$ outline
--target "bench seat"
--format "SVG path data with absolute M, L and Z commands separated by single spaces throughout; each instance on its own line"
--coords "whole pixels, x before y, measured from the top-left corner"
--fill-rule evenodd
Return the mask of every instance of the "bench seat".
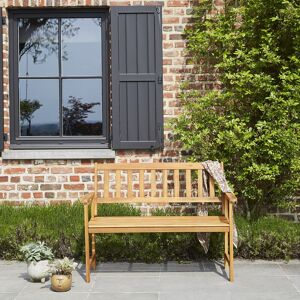
M 223 216 L 153 216 L 131 217 L 125 217 L 120 216 L 116 217 L 96 217 L 88 222 L 89 233 L 126 233 L 149 232 L 229 232 L 229 220 Z

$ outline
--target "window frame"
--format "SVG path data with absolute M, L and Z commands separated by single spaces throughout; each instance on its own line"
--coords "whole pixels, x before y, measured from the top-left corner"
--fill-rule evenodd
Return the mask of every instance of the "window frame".
M 109 43 L 108 20 L 109 13 L 108 9 L 87 9 L 38 9 L 9 9 L 9 57 L 10 113 L 10 149 L 38 149 L 81 148 L 109 148 L 110 144 L 110 129 L 109 122 L 110 118 L 109 99 L 109 59 L 108 55 L 109 51 L 108 47 Z M 31 136 L 20 136 L 19 105 L 19 75 L 18 73 L 19 59 L 18 47 L 14 47 L 18 44 L 18 24 L 17 19 L 26 17 L 70 18 L 80 18 L 97 17 L 102 19 L 101 35 L 102 47 L 102 121 L 103 135 L 98 137 L 96 136 L 77 136 L 61 137 L 51 136 L 47 137 Z M 80 78 L 85 76 L 77 76 Z M 59 109 L 61 115 L 61 107 Z

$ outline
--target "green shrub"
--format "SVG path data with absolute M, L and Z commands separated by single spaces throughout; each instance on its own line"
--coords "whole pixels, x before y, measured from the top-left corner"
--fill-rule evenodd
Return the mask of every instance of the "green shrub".
M 84 259 L 83 206 L 78 203 L 71 206 L 65 205 L 42 207 L 35 206 L 29 207 L 20 207 L 0 206 L 0 259 L 14 259 L 21 260 L 20 246 L 30 242 L 44 241 L 53 251 L 57 258 L 63 258 L 64 256 L 73 257 L 78 260 Z M 212 258 L 223 258 L 223 234 L 215 233 L 211 235 L 211 242 L 209 252 L 206 257 L 194 233 L 159 233 L 155 234 L 146 233 L 144 234 L 96 234 L 96 243 L 98 260 L 102 261 L 157 262 L 172 260 L 180 261 L 195 260 L 205 257 Z M 240 245 L 236 251 L 238 257 L 253 259 L 258 258 L 272 259 L 281 258 L 285 259 L 294 258 L 300 258 L 300 226 L 287 221 L 270 217 L 266 217 L 250 222 L 241 216 L 237 216 L 236 220 L 239 236 Z M 135 216 L 140 215 L 140 210 L 126 205 L 104 205 L 99 208 L 100 215 L 124 215 Z M 165 213 L 161 210 L 157 210 L 152 214 L 161 215 L 172 215 L 171 210 Z
M 300 185 L 300 38 L 300 7 L 298 2 L 293 0 L 251 0 L 249 1 L 227 1 L 224 13 L 208 16 L 212 1 L 201 1 L 199 6 L 194 9 L 194 26 L 187 29 L 187 47 L 191 56 L 199 65 L 202 72 L 216 72 L 222 87 L 222 91 L 213 91 L 204 95 L 188 83 L 183 87 L 182 98 L 183 111 L 173 124 L 175 136 L 183 144 L 183 148 L 193 150 L 192 160 L 222 160 L 225 164 L 226 175 L 233 186 L 244 212 L 249 217 L 263 214 L 272 205 L 290 200 Z

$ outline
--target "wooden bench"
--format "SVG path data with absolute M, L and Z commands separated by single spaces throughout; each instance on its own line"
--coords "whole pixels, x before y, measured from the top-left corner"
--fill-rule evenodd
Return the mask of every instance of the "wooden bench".
M 95 164 L 94 183 L 94 192 L 85 195 L 80 199 L 84 206 L 85 249 L 86 259 L 86 281 L 90 283 L 90 267 L 96 268 L 96 258 L 95 233 L 133 233 L 156 232 L 223 232 L 225 237 L 224 256 L 224 265 L 229 267 L 229 280 L 234 281 L 233 254 L 233 205 L 237 198 L 231 193 L 222 193 L 220 197 L 216 197 L 214 179 L 208 175 L 208 196 L 203 196 L 203 166 L 199 163 L 130 163 L 124 164 L 110 163 L 108 164 Z M 97 216 L 97 205 L 106 203 L 127 203 L 131 204 L 146 203 L 157 203 L 165 205 L 171 203 L 216 203 L 222 205 L 222 216 L 149 216 L 129 217 L 123 216 L 109 217 Z M 92 252 L 90 256 L 90 236 Z M 90 220 L 88 206 L 90 205 Z

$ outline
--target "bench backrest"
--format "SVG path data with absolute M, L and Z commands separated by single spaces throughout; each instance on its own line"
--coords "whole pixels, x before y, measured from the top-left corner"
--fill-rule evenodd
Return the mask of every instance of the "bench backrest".
M 106 164 L 95 164 L 95 182 L 94 191 L 97 196 L 97 203 L 167 203 L 176 202 L 180 203 L 203 202 L 222 202 L 219 198 L 215 196 L 215 184 L 214 179 L 205 172 L 201 163 L 108 163 Z M 205 184 L 207 189 L 203 189 Z

